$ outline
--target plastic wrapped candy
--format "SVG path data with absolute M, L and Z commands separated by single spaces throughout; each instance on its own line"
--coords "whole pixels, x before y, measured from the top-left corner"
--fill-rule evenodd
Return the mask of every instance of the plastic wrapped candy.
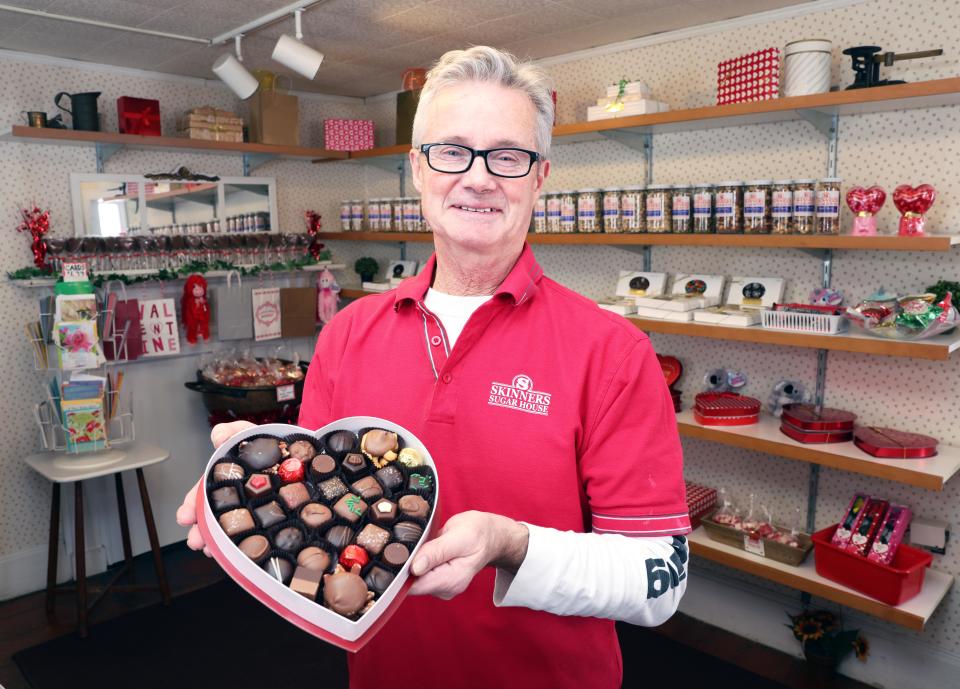
M 203 377 L 212 382 L 231 387 L 249 388 L 286 385 L 301 380 L 304 376 L 299 364 L 299 357 L 294 353 L 294 361 L 286 361 L 275 358 L 255 358 L 245 352 L 238 354 L 230 350 L 218 355 L 211 361 L 204 363 L 201 370 Z
M 955 327 L 960 319 L 960 315 L 952 304 L 952 298 L 949 291 L 942 300 L 935 303 L 935 295 L 929 293 L 896 297 L 886 294 L 872 295 L 853 308 L 848 308 L 845 314 L 848 318 L 868 332 L 875 335 L 904 340 L 916 340 L 928 338 L 948 331 Z
M 760 505 L 761 512 L 764 516 L 755 529 L 754 532 L 762 538 L 770 539 L 780 535 L 778 529 L 774 526 L 772 514 L 766 506 Z
M 742 520 L 735 510 L 727 492 L 725 488 L 721 487 L 718 492 L 721 508 L 713 515 L 712 520 L 716 523 L 739 529 Z
M 848 190 L 846 197 L 847 204 L 854 214 L 854 220 L 851 234 L 857 236 L 877 235 L 876 222 L 876 215 L 882 207 L 886 198 L 886 194 L 882 188 L 875 186 L 868 189 L 860 187 L 854 187 Z
M 899 185 L 894 191 L 893 196 L 894 204 L 902 215 L 900 220 L 898 235 L 903 236 L 923 236 L 925 219 L 924 215 L 934 203 L 937 193 L 934 187 L 928 184 L 922 184 L 915 188 L 909 185 Z
M 750 533 L 756 531 L 760 524 L 760 521 L 755 512 L 755 495 L 751 493 L 749 497 L 749 505 L 748 510 L 741 523 L 739 528 L 744 531 Z

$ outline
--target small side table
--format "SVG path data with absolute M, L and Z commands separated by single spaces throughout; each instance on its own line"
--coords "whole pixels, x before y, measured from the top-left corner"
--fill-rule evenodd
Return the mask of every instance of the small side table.
M 61 587 L 61 591 L 76 590 L 77 630 L 80 637 L 87 636 L 87 616 L 110 589 L 123 591 L 159 589 L 164 605 L 170 605 L 170 593 L 160 551 L 158 538 L 142 467 L 163 462 L 169 458 L 169 452 L 159 447 L 135 442 L 99 452 L 68 455 L 61 452 L 45 452 L 25 457 L 26 464 L 53 483 L 48 550 L 46 601 L 47 614 L 52 614 L 54 610 L 59 539 L 60 487 L 62 483 L 74 483 L 75 503 L 75 531 L 76 587 Z M 114 475 L 125 563 L 104 586 L 90 590 L 97 595 L 88 607 L 85 565 L 84 521 L 82 481 L 108 475 Z M 131 570 L 133 559 L 121 473 L 129 470 L 136 471 L 146 527 L 150 542 L 157 578 L 157 585 L 116 585 L 117 580 Z

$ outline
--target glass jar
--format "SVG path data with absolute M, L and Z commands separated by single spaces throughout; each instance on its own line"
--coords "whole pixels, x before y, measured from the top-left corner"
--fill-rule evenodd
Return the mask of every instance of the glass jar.
M 603 191 L 603 231 L 606 233 L 620 233 L 624 231 L 621 221 L 620 207 L 622 191 L 620 188 L 605 188 Z
M 754 180 L 745 182 L 743 206 L 743 232 L 749 234 L 769 234 L 771 230 L 771 188 L 772 182 L 768 180 Z
M 792 224 L 791 220 L 793 201 L 792 180 L 776 180 L 772 183 L 771 192 L 771 233 L 776 234 L 790 234 Z
M 694 186 L 692 192 L 692 201 L 693 233 L 710 233 L 714 232 L 713 214 L 714 198 L 714 185 L 707 183 L 701 183 Z
M 416 199 L 412 197 L 405 197 L 403 200 L 403 232 L 414 232 L 418 231 L 419 221 L 419 214 L 417 204 L 415 203 Z
M 546 199 L 542 193 L 536 200 L 533 211 L 532 223 L 533 231 L 537 233 L 542 233 L 546 232 Z
M 816 233 L 821 234 L 831 234 L 836 235 L 840 234 L 840 221 L 839 217 L 840 205 L 840 189 L 841 179 L 834 177 L 821 179 L 817 185 L 816 196 Z
M 630 233 L 640 233 L 645 231 L 645 187 L 638 185 L 624 187 L 621 196 L 620 212 L 622 231 Z
M 559 233 L 561 230 L 561 196 L 560 192 L 550 192 L 546 194 L 546 231 L 549 233 Z
M 742 214 L 742 182 L 736 181 L 728 181 L 717 184 L 715 198 L 715 225 L 717 233 L 729 234 L 742 232 L 741 218 Z
M 815 193 L 815 179 L 797 179 L 792 182 L 793 197 L 792 232 L 798 234 L 812 234 L 814 229 Z
M 601 231 L 601 223 L 598 209 L 602 208 L 602 203 L 599 189 L 593 188 L 580 190 L 577 195 L 577 232 L 594 233 Z
M 560 219 L 560 232 L 565 233 L 572 233 L 576 231 L 577 225 L 577 196 L 575 191 L 567 190 L 559 193 L 561 214 Z
M 367 203 L 368 212 L 367 215 L 367 226 L 370 231 L 381 231 L 380 202 L 380 198 L 370 198 Z
M 672 229 L 671 222 L 671 185 L 651 185 L 647 187 L 646 198 L 646 228 L 648 233 L 667 233 Z
M 364 211 L 363 200 L 350 200 L 351 208 L 351 230 L 356 231 L 360 231 L 363 229 Z
M 390 200 L 392 212 L 391 230 L 395 232 L 399 232 L 403 231 L 403 199 L 400 197 L 395 197 Z
M 392 227 L 392 219 L 393 215 L 391 199 L 387 198 L 381 198 L 379 201 L 379 211 L 380 227 L 381 231 L 390 231 Z
M 672 189 L 671 198 L 671 214 L 672 232 L 677 233 L 690 233 L 692 229 L 691 198 L 691 190 L 689 186 L 683 185 L 674 185 Z

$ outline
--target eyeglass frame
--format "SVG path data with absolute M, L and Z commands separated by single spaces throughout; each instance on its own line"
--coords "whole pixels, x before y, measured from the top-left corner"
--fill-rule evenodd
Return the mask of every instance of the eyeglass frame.
M 471 169 L 476 158 L 479 157 L 483 158 L 485 167 L 488 173 L 494 176 L 510 179 L 516 179 L 528 176 L 534 163 L 541 161 L 544 157 L 536 151 L 514 147 L 499 147 L 491 149 L 476 149 L 457 143 L 438 142 L 438 143 L 421 144 L 418 150 L 425 155 L 429 169 L 445 174 L 463 174 Z M 497 151 L 516 151 L 528 154 L 530 158 L 530 163 L 527 171 L 519 175 L 503 175 L 492 170 L 487 155 Z M 471 155 L 470 160 L 463 170 L 455 171 L 437 169 L 431 162 L 429 152 L 434 146 L 454 146 L 469 151 Z

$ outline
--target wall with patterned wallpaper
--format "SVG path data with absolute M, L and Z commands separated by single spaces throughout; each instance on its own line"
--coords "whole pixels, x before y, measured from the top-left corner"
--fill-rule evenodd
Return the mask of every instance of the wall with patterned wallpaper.
M 853 78 L 841 48 L 868 43 L 899 51 L 945 47 L 945 57 L 898 64 L 889 71 L 911 81 L 960 75 L 960 64 L 950 48 L 960 42 L 960 4 L 946 0 L 877 0 L 863 4 L 570 62 L 548 61 L 559 92 L 559 123 L 578 121 L 606 85 L 624 76 L 648 81 L 657 97 L 678 108 L 712 104 L 716 62 L 734 55 L 803 38 L 824 37 L 834 42 L 834 82 L 846 86 Z M 960 107 L 845 117 L 840 126 L 839 173 L 847 184 L 880 184 L 890 191 L 898 183 L 932 182 L 941 193 L 928 219 L 933 232 L 956 232 L 960 221 L 960 183 L 953 169 L 960 142 Z M 957 360 L 934 362 L 830 352 L 826 404 L 856 411 L 864 421 L 930 433 L 949 443 L 960 444 L 955 412 L 960 376 Z M 824 176 L 827 146 L 812 126 L 797 122 L 658 136 L 654 142 L 654 177 L 657 182 Z M 0 557 L 46 542 L 47 487 L 19 465 L 17 456 L 36 447 L 23 392 L 36 388 L 18 328 L 0 332 L 0 347 L 14 359 L 10 379 L 0 394 L 0 410 L 8 420 L 7 451 L 0 461 L 9 478 L 0 485 Z M 102 89 L 104 113 L 119 94 L 157 97 L 169 115 L 201 102 L 229 108 L 233 103 L 222 89 L 68 68 L 0 61 L 2 81 L 13 84 L 0 104 L 0 123 L 14 120 L 20 110 L 43 107 L 57 90 Z M 791 519 L 797 508 L 806 509 L 807 464 L 688 439 L 684 441 L 688 478 L 727 489 L 743 501 L 752 493 L 780 519 Z M 723 365 L 748 373 L 748 393 L 764 398 L 780 377 L 800 378 L 812 388 L 816 369 L 815 351 L 653 334 L 656 350 L 678 356 L 686 367 L 681 383 L 686 401 L 690 402 L 707 370 Z M 340 198 L 398 195 L 397 177 L 377 168 L 349 163 L 321 165 L 280 160 L 262 167 L 255 174 L 277 176 L 282 228 L 297 228 L 304 208 L 320 209 L 329 228 L 335 228 Z M 91 150 L 2 143 L 0 150 L 0 175 L 0 207 L 12 210 L 15 204 L 32 198 L 51 206 L 60 232 L 70 232 L 68 172 L 93 170 Z M 797 251 L 778 250 L 654 247 L 653 269 L 786 277 L 789 299 L 802 299 L 820 280 L 820 261 Z M 917 291 L 941 278 L 958 279 L 958 254 L 840 252 L 834 256 L 833 281 L 852 302 L 881 286 Z M 938 493 L 823 468 L 816 524 L 821 528 L 837 519 L 854 490 L 862 490 L 912 505 L 918 514 L 960 525 L 960 478 Z M 636 183 L 644 178 L 641 154 L 613 142 L 554 146 L 548 190 Z M 592 298 L 612 293 L 618 269 L 639 268 L 640 255 L 614 247 L 535 247 L 547 275 Z M 960 594 L 953 590 L 921 635 L 852 613 L 850 617 L 890 645 L 914 650 L 923 644 L 951 664 L 960 664 Z M 139 172 L 166 168 L 178 163 L 223 174 L 240 174 L 240 159 L 170 153 L 120 153 L 108 162 L 107 172 Z M 346 103 L 301 100 L 305 143 L 320 144 L 311 137 L 318 119 L 329 116 L 364 116 L 376 119 L 379 143 L 392 144 L 392 100 L 378 101 L 366 108 Z M 187 433 L 190 456 L 152 474 L 168 488 L 168 502 L 195 474 L 206 451 L 203 428 Z M 364 254 L 386 261 L 398 256 L 397 246 L 345 240 L 330 242 L 336 259 L 349 263 Z M 0 319 L 18 325 L 33 302 L 31 293 L 7 287 L 0 290 Z M 770 592 L 795 594 L 767 582 L 697 560 L 694 568 Z M 27 244 L 18 238 L 0 244 L 0 262 L 5 270 L 28 262 Z M 896 650 L 852 671 L 881 682 L 884 663 L 896 663 Z M 960 550 L 954 545 L 945 556 L 935 556 L 935 568 L 960 575 Z M 888 231 L 896 226 L 896 214 L 890 203 L 880 214 L 880 226 Z M 423 260 L 429 255 L 429 245 L 409 244 L 408 257 Z M 162 376 L 168 363 L 141 364 L 151 380 Z M 172 502 L 158 509 L 158 519 L 172 519 Z M 340 274 L 341 284 L 358 284 L 350 269 Z M 178 403 L 184 396 L 174 385 L 167 391 Z M 180 537 L 166 524 L 165 539 Z M 790 632 L 784 638 L 766 642 L 787 645 Z

